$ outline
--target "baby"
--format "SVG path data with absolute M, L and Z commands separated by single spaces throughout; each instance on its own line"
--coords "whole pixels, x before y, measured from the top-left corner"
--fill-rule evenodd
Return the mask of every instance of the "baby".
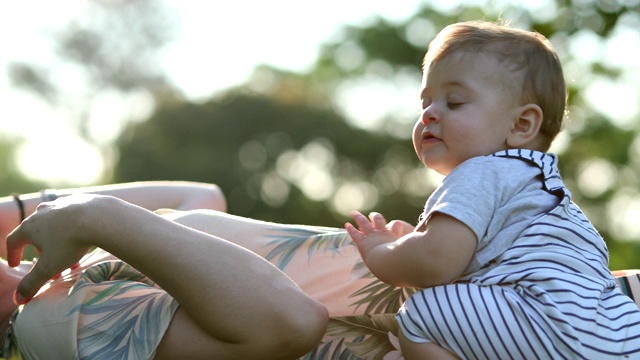
M 640 355 L 640 311 L 630 298 L 622 294 L 608 268 L 608 253 L 604 241 L 572 200 L 557 170 L 557 156 L 546 152 L 561 128 L 565 112 L 567 94 L 560 62 L 549 41 L 540 34 L 486 22 L 466 22 L 451 25 L 442 30 L 430 45 L 424 61 L 424 73 L 420 95 L 422 111 L 413 131 L 414 148 L 420 160 L 428 167 L 445 176 L 443 182 L 428 199 L 416 229 L 406 230 L 406 223 L 395 221 L 388 223 L 380 213 L 371 213 L 368 218 L 358 212 L 353 213 L 354 225 L 345 225 L 368 268 L 381 280 L 396 286 L 417 287 L 422 289 L 409 298 L 398 313 L 401 347 L 405 359 L 454 358 L 504 359 L 509 358 L 571 358 L 594 359 Z

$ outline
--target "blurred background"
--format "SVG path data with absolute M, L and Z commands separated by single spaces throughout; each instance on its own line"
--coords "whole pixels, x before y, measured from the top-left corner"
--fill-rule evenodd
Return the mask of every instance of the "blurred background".
M 611 253 L 611 268 L 640 268 L 640 0 L 588 0 L 468 1 L 388 0 L 303 2 L 294 0 L 210 2 L 190 0 L 78 0 L 59 2 L 27 0 L 0 3 L 0 38 L 5 48 L 0 54 L 0 189 L 4 193 L 143 180 L 189 180 L 216 183 L 227 193 L 230 213 L 275 221 L 342 227 L 352 209 L 381 211 L 388 219 L 401 218 L 414 223 L 428 195 L 442 178 L 420 165 L 413 152 L 409 134 L 419 112 L 420 65 L 428 43 L 443 26 L 457 21 L 478 19 L 510 21 L 514 26 L 533 29 L 550 38 L 562 60 L 570 93 L 569 120 L 552 150 L 561 157 L 561 172 L 575 199 L 605 238 Z

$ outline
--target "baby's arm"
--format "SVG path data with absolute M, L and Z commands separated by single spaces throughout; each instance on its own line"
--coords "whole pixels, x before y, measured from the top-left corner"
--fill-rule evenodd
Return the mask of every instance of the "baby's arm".
M 424 288 L 449 283 L 459 278 L 470 262 L 476 247 L 477 239 L 474 233 L 466 225 L 452 217 L 439 213 L 433 214 L 427 223 L 425 231 L 415 231 L 398 238 L 387 226 L 386 220 L 380 213 L 372 213 L 368 218 L 357 211 L 352 214 L 358 229 L 349 223 L 344 226 L 358 248 L 365 264 L 380 280 L 395 286 Z

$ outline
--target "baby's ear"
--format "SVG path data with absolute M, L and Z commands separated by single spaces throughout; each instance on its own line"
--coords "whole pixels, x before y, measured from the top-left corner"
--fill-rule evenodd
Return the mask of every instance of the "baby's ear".
M 507 145 L 512 148 L 524 148 L 536 139 L 540 129 L 543 119 L 543 113 L 541 108 L 535 104 L 527 104 L 520 107 L 518 117 L 514 121 L 511 130 L 507 139 Z

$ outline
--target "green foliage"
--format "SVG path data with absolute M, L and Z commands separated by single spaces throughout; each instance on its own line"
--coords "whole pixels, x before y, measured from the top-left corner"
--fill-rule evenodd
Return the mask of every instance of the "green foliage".
M 563 63 L 584 62 L 579 53 L 571 53 L 563 46 L 570 44 L 579 32 L 589 31 L 604 41 L 612 37 L 619 26 L 637 23 L 640 13 L 640 2 L 630 2 L 595 0 L 589 1 L 559 0 L 549 6 L 552 17 L 544 17 L 527 9 L 526 4 L 496 7 L 490 2 L 476 6 L 453 6 L 445 11 L 435 4 L 425 4 L 415 15 L 403 22 L 393 24 L 381 19 L 362 27 L 347 27 L 338 40 L 323 47 L 310 77 L 319 83 L 339 84 L 350 79 L 371 76 L 368 65 L 382 60 L 397 73 L 408 68 L 418 69 L 428 43 L 438 30 L 451 23 L 467 20 L 509 21 L 515 26 L 533 29 L 558 43 Z M 619 267 L 631 268 L 640 267 L 640 258 L 627 255 L 626 250 L 636 248 L 630 244 L 618 245 L 619 232 L 612 231 L 610 203 L 616 196 L 619 189 L 640 188 L 640 175 L 631 161 L 631 146 L 637 138 L 638 121 L 634 127 L 623 129 L 607 116 L 596 113 L 596 107 L 603 104 L 592 104 L 584 98 L 584 82 L 579 85 L 568 79 L 569 91 L 569 105 L 579 107 L 581 111 L 574 120 L 583 125 L 578 129 L 568 129 L 570 146 L 560 154 L 562 173 L 576 200 L 598 227 L 610 246 L 612 262 Z M 583 193 L 579 183 L 579 178 L 585 163 L 593 159 L 603 160 L 611 164 L 619 171 L 633 174 L 617 179 L 614 187 L 595 196 Z M 580 77 L 601 78 L 618 81 L 627 76 L 624 70 L 596 59 L 585 66 L 589 73 L 576 75 Z M 346 42 L 359 49 L 367 56 L 358 67 L 346 68 L 338 61 L 342 47 Z M 422 43 L 412 42 L 411 30 L 417 28 L 429 33 L 429 39 Z M 395 80 L 393 75 L 386 74 L 391 83 Z M 402 122 L 397 119 L 387 119 L 391 121 Z
M 368 179 L 380 168 L 389 152 L 399 147 L 410 151 L 411 145 L 407 141 L 352 128 L 334 111 L 312 109 L 302 104 L 281 103 L 263 97 L 247 95 L 236 92 L 203 104 L 183 103 L 161 109 L 148 121 L 130 127 L 119 142 L 121 156 L 114 175 L 114 181 L 177 179 L 218 183 L 228 196 L 230 212 L 272 221 L 341 226 L 347 218 L 332 209 L 331 200 L 313 201 L 304 194 L 282 170 L 284 155 L 299 152 L 312 142 L 322 147 L 329 153 L 329 166 L 324 168 L 336 183 L 351 178 Z M 416 220 L 421 205 L 408 207 L 404 197 L 386 195 L 377 204 L 384 210 L 388 210 L 391 216 Z M 264 202 L 264 182 L 271 178 L 288 187 L 288 197 L 275 205 Z M 329 186 L 320 182 L 317 186 Z M 321 165 L 324 160 L 316 159 Z
M 12 139 L 0 136 L 0 170 L 0 193 L 2 196 L 10 194 L 14 192 L 23 193 L 33 192 L 45 188 L 44 184 L 30 180 L 21 173 L 16 162 L 16 156 L 15 149 L 19 143 L 19 139 Z
M 572 136 L 573 145 L 564 153 L 565 158 L 572 159 L 587 159 L 595 157 L 599 157 L 604 158 L 616 165 L 623 165 L 629 163 L 629 150 L 636 135 L 634 131 L 624 130 L 601 118 L 591 118 L 587 126 L 580 132 Z M 602 145 L 606 142 L 606 146 Z
M 6 196 L 12 193 L 29 193 L 38 191 L 47 187 L 44 184 L 30 180 L 21 173 L 18 169 L 18 165 L 16 162 L 15 149 L 19 142 L 18 140 L 0 136 L 0 170 L 0 192 L 1 196 Z M 37 252 L 31 245 L 24 249 L 23 259 L 27 259 L 31 260 L 37 256 Z
M 228 196 L 231 212 L 267 220 L 324 225 L 341 225 L 347 217 L 337 209 L 338 186 L 351 182 L 364 182 L 375 186 L 376 201 L 363 207 L 380 211 L 389 218 L 415 220 L 429 192 L 429 182 L 425 178 L 419 191 L 410 191 L 406 175 L 418 167 L 409 141 L 397 139 L 383 132 L 374 133 L 352 128 L 333 109 L 340 84 L 355 80 L 383 79 L 393 86 L 397 74 L 414 72 L 419 79 L 422 59 L 429 41 L 445 25 L 464 19 L 512 20 L 515 26 L 532 28 L 556 42 L 563 62 L 568 65 L 583 61 L 580 55 L 567 50 L 577 33 L 589 31 L 604 41 L 615 34 L 617 27 L 636 22 L 640 14 L 640 2 L 601 0 L 581 1 L 557 0 L 541 13 L 528 10 L 525 5 L 495 6 L 490 1 L 473 6 L 446 7 L 426 4 L 406 21 L 398 22 L 377 19 L 363 26 L 347 26 L 335 41 L 323 45 L 314 67 L 307 74 L 285 74 L 274 69 L 261 68 L 259 74 L 268 74 L 274 78 L 273 85 L 259 96 L 236 90 L 202 104 L 182 103 L 162 107 L 146 122 L 131 126 L 119 140 L 121 159 L 115 170 L 115 181 L 158 179 L 180 179 L 213 182 L 219 184 Z M 609 207 L 620 189 L 638 189 L 640 180 L 632 147 L 637 138 L 638 124 L 623 128 L 585 98 L 585 87 L 590 83 L 569 81 L 570 105 L 580 109 L 566 131 L 569 147 L 560 152 L 562 173 L 575 198 L 599 229 L 609 244 L 613 266 L 620 268 L 640 267 L 638 245 L 617 241 Z M 323 169 L 333 182 L 332 195 L 314 199 L 300 182 L 287 173 L 286 158 L 319 147 L 325 150 L 316 157 L 302 158 L 311 163 L 327 161 Z M 584 163 L 594 159 L 603 160 L 628 176 L 616 178 L 614 186 L 595 195 L 584 193 L 581 178 Z M 624 69 L 607 64 L 598 58 L 580 68 L 577 78 L 593 79 L 597 77 L 619 81 L 627 76 Z M 415 121 L 390 114 L 381 128 L 388 129 Z M 391 71 L 376 72 L 380 64 Z M 390 174 L 403 174 L 395 181 Z
M 381 314 L 340 317 L 334 317 L 330 319 L 327 329 L 327 335 L 338 337 L 342 337 L 355 340 L 344 344 L 357 356 L 362 359 L 383 360 L 384 355 L 392 351 L 396 350 L 388 340 L 390 334 L 397 336 L 398 330 L 398 326 L 393 313 L 379 313 Z
M 70 21 L 62 28 L 49 35 L 53 40 L 54 49 L 50 55 L 43 57 L 44 64 L 17 62 L 9 64 L 8 74 L 13 86 L 30 92 L 45 101 L 58 110 L 64 112 L 72 130 L 89 143 L 97 145 L 101 143 L 100 138 L 91 128 L 91 111 L 102 95 L 117 92 L 123 95 L 131 94 L 143 89 L 156 96 L 162 96 L 164 90 L 170 86 L 162 70 L 158 67 L 160 52 L 173 38 L 176 18 L 174 11 L 161 2 L 150 0 L 120 2 L 88 1 L 84 3 L 86 11 L 83 15 Z M 73 73 L 77 81 L 70 85 L 68 81 L 59 81 L 55 73 Z

